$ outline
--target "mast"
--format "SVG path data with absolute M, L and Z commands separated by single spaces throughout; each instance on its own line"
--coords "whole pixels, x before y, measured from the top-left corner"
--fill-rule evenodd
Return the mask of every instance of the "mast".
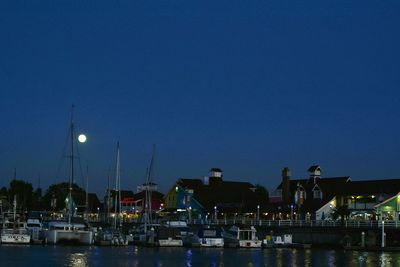
M 107 195 L 107 223 L 109 223 L 110 209 L 110 203 L 111 205 L 110 200 L 110 176 L 108 173 L 108 180 Z
M 88 197 L 89 180 L 89 175 L 88 164 L 87 162 L 86 169 L 86 187 L 85 192 L 86 190 L 85 201 L 85 213 L 86 213 L 85 215 L 87 221 L 88 219 L 89 208 Z
M 116 165 L 115 191 L 114 208 L 114 215 L 115 213 L 114 220 L 114 228 L 117 228 L 117 211 L 118 213 L 118 217 L 120 217 L 121 196 L 120 187 L 120 165 L 119 146 L 119 142 L 117 142 L 117 146 Z M 118 206 L 119 203 L 119 208 Z
M 68 224 L 71 224 L 72 208 L 73 208 L 72 203 L 72 186 L 74 179 L 74 126 L 73 119 L 74 105 L 72 105 L 71 114 L 70 130 L 71 146 L 70 165 L 70 172 L 69 187 L 68 206 L 69 204 L 68 213 Z
M 147 230 L 147 223 L 151 223 L 152 219 L 152 189 L 153 191 L 152 184 L 152 180 L 154 163 L 155 153 L 155 145 L 153 145 L 153 151 L 149 166 L 148 170 L 147 168 L 147 172 L 146 183 L 144 184 L 145 192 L 145 223 L 145 233 Z

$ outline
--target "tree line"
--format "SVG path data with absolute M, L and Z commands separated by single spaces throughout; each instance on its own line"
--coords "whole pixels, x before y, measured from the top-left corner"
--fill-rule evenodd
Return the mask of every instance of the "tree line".
M 34 190 L 31 183 L 21 180 L 14 179 L 10 182 L 9 187 L 2 187 L 0 190 L 0 205 L 3 211 L 14 208 L 13 207 L 14 196 L 17 202 L 17 209 L 24 212 L 37 211 L 59 211 L 65 207 L 65 198 L 67 197 L 69 190 L 69 183 L 66 182 L 50 185 L 48 189 L 43 193 L 41 188 L 37 188 Z M 73 183 L 72 187 L 74 192 L 86 192 L 81 188 Z

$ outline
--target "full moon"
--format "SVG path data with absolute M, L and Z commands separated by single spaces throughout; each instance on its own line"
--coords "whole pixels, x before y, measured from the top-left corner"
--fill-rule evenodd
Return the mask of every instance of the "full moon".
M 84 134 L 80 134 L 78 137 L 78 141 L 81 143 L 82 143 L 86 142 L 87 138 Z

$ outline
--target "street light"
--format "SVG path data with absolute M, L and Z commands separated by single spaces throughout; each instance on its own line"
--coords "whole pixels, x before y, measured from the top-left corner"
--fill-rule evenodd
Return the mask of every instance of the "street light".
M 214 215 L 216 221 L 217 219 L 217 206 L 214 206 Z
M 100 220 L 99 213 L 99 209 L 101 208 L 97 207 L 97 217 L 99 222 Z
M 260 210 L 260 205 L 257 205 L 257 218 L 258 222 L 260 218 L 259 214 Z

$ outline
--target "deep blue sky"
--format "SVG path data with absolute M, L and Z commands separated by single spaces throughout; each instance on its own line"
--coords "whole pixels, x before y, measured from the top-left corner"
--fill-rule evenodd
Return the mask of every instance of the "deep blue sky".
M 226 179 L 248 181 L 261 184 L 272 190 L 280 181 L 281 169 L 287 165 L 295 178 L 305 177 L 307 168 L 313 164 L 321 164 L 324 177 L 348 175 L 355 179 L 400 178 L 399 160 L 400 152 L 400 3 L 396 1 L 130 1 L 19 1 L 11 0 L 0 2 L 0 185 L 8 185 L 16 167 L 18 178 L 31 181 L 35 187 L 40 174 L 43 187 L 62 180 L 57 173 L 67 130 L 71 103 L 76 105 L 77 128 L 88 135 L 89 141 L 81 147 L 81 159 L 88 163 L 92 191 L 103 194 L 109 172 L 115 165 L 115 144 L 119 139 L 121 146 L 121 179 L 123 188 L 134 189 L 143 182 L 153 143 L 157 145 L 156 166 L 156 180 L 164 192 L 180 177 L 194 178 L 206 176 L 210 167 L 222 167 Z

